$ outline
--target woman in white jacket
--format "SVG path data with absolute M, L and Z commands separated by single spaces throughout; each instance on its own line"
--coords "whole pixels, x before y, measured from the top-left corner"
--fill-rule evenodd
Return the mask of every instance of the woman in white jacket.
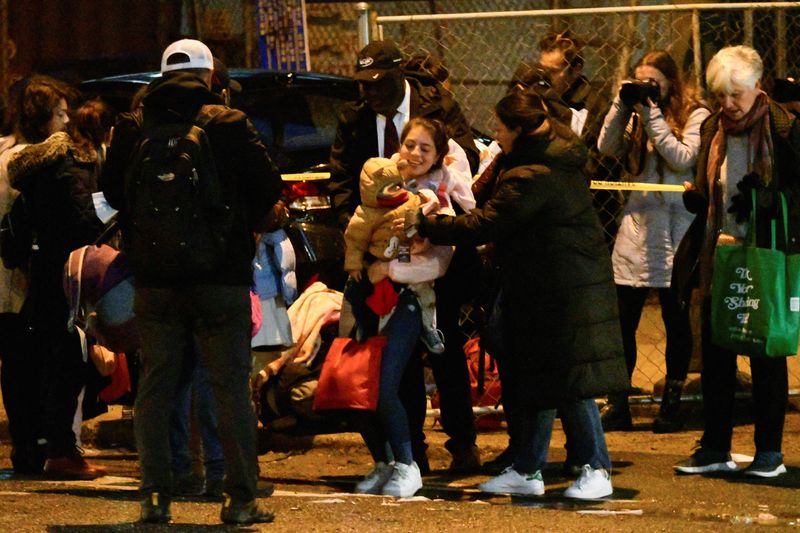
M 688 311 L 679 307 L 677 300 L 669 290 L 674 254 L 693 217 L 685 208 L 680 193 L 632 191 L 627 201 L 612 255 L 614 274 L 618 292 L 620 316 L 628 373 L 632 376 L 637 356 L 636 333 L 645 301 L 651 289 L 657 289 L 667 336 L 665 357 L 667 373 L 660 411 L 653 425 L 653 430 L 659 433 L 679 431 L 683 425 L 679 412 L 680 398 L 693 346 Z M 681 184 L 692 179 L 700 144 L 700 125 L 710 113 L 683 84 L 681 73 L 672 57 L 666 51 L 651 51 L 642 58 L 635 69 L 635 79 L 639 82 L 656 82 L 660 96 L 656 99 L 624 85 L 607 114 L 598 141 L 598 148 L 602 153 L 624 158 L 627 172 L 632 181 L 662 184 Z M 628 430 L 632 425 L 627 394 L 611 398 L 601 414 L 605 430 Z

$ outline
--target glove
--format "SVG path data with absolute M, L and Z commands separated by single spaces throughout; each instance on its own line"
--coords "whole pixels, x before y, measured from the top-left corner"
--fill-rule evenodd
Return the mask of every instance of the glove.
M 735 219 L 737 223 L 744 223 L 749 219 L 752 209 L 752 191 L 755 190 L 758 209 L 770 218 L 774 216 L 775 206 L 775 197 L 774 192 L 768 189 L 762 184 L 760 176 L 756 172 L 751 172 L 743 177 L 741 181 L 737 184 L 738 193 L 732 196 L 730 206 L 727 212 L 736 215 Z
M 707 210 L 708 204 L 707 200 L 699 190 L 694 189 L 684 191 L 682 198 L 685 207 L 691 214 L 697 214 Z

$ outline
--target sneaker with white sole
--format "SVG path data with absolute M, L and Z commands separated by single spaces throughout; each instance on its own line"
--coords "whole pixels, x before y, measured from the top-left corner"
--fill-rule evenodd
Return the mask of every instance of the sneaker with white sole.
M 378 462 L 368 474 L 355 487 L 354 492 L 360 494 L 369 494 L 378 495 L 382 493 L 382 489 L 391 477 L 394 471 L 394 463 L 389 464 L 382 462 Z
M 608 471 L 604 469 L 594 469 L 589 464 L 582 466 L 582 471 L 579 478 L 569 487 L 564 491 L 564 496 L 568 498 L 581 499 L 597 499 L 609 496 L 614 492 Z
M 781 453 L 773 457 L 757 454 L 752 463 L 743 471 L 744 475 L 765 478 L 774 478 L 786 473 L 787 469 L 783 463 Z
M 391 476 L 382 489 L 381 494 L 389 496 L 404 497 L 412 497 L 422 486 L 422 480 L 420 471 L 415 461 L 408 465 L 399 462 L 396 462 Z
M 545 493 L 545 489 L 541 471 L 539 470 L 532 474 L 522 474 L 513 469 L 513 467 L 507 467 L 501 474 L 479 485 L 478 487 L 480 491 L 488 493 L 517 495 L 524 496 L 540 496 Z
M 716 451 L 701 447 L 696 450 L 690 458 L 678 463 L 673 467 L 675 471 L 681 474 L 701 474 L 715 472 L 736 472 L 739 468 L 732 459 L 729 453 Z

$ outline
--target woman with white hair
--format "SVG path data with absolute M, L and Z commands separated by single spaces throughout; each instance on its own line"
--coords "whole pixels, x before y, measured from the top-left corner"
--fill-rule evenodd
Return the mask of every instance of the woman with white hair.
M 679 289 L 682 302 L 686 306 L 693 282 L 698 283 L 702 300 L 703 391 L 705 428 L 699 447 L 689 459 L 675 465 L 675 471 L 685 474 L 737 471 L 738 467 L 730 456 L 738 354 L 711 343 L 711 306 L 722 304 L 711 300 L 711 284 L 715 247 L 719 244 L 741 244 L 747 233 L 749 216 L 752 209 L 751 190 L 757 193 L 757 225 L 754 229 L 758 246 L 770 246 L 770 224 L 778 214 L 779 192 L 784 194 L 789 204 L 788 253 L 800 253 L 800 126 L 792 113 L 769 98 L 759 87 L 763 66 L 757 51 L 745 46 L 733 46 L 721 49 L 708 64 L 706 78 L 709 90 L 720 109 L 706 120 L 701 128 L 701 145 L 694 184 L 685 183 L 684 201 L 688 210 L 698 215 L 677 252 L 672 286 Z M 786 472 L 781 447 L 788 388 L 786 358 L 750 357 L 755 420 L 755 459 L 744 471 L 745 476 L 775 477 Z M 778 230 L 782 231 L 783 221 L 778 219 Z M 778 239 L 778 247 L 783 248 L 783 239 Z

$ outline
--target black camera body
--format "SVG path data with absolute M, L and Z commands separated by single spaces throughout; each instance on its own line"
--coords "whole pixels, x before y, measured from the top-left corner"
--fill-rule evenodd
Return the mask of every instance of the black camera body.
M 660 100 L 660 87 L 656 81 L 652 79 L 642 81 L 638 80 L 634 80 L 622 84 L 620 88 L 619 95 L 622 102 L 628 106 L 632 106 L 638 103 L 648 106 L 648 99 L 657 102 Z
M 775 79 L 772 97 L 774 101 L 779 103 L 796 102 L 800 102 L 800 82 L 792 78 L 786 78 L 784 79 Z

